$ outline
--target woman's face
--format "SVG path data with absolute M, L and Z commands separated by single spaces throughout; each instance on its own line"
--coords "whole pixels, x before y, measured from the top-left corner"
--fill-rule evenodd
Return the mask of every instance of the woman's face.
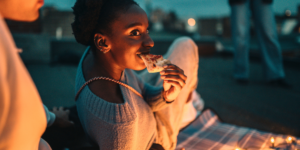
M 117 20 L 112 23 L 112 33 L 108 37 L 109 42 L 111 46 L 111 52 L 112 57 L 117 64 L 122 68 L 127 68 L 135 70 L 140 70 L 145 69 L 145 65 L 143 60 L 137 55 L 143 53 L 149 53 L 151 48 L 154 46 L 154 42 L 150 37 L 147 30 L 148 26 L 148 19 L 146 14 L 143 9 L 136 5 L 132 5 L 127 11 L 120 14 Z
M 39 16 L 39 12 L 38 10 L 43 6 L 44 2 L 44 0 L 0 0 L 0 12 L 3 17 L 9 19 L 21 21 L 32 21 L 36 20 Z

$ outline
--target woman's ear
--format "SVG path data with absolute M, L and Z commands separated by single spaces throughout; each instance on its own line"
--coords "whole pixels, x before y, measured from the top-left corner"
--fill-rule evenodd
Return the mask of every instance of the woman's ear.
M 108 53 L 106 52 L 110 51 L 110 45 L 107 44 L 107 37 L 100 33 L 96 33 L 94 36 L 94 43 L 97 49 L 104 53 Z

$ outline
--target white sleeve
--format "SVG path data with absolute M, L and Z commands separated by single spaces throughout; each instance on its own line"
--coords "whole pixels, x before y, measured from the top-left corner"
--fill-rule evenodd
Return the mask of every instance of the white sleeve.
M 47 127 L 51 126 L 54 122 L 56 118 L 55 114 L 49 111 L 49 109 L 44 105 L 43 104 L 46 115 L 47 121 Z
M 7 27 L 5 22 L 0 13 L 0 145 L 1 149 L 18 149 L 27 150 L 36 149 L 38 145 L 40 139 L 42 135 L 46 128 L 46 118 L 45 113 L 41 99 L 32 79 L 20 57 L 17 52 L 17 49 L 8 28 Z

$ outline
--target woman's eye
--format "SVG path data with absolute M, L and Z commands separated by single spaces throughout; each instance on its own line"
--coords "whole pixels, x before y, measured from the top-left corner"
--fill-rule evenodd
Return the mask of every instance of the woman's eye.
M 130 35 L 133 36 L 139 36 L 140 34 L 141 33 L 137 30 L 133 30 L 135 31 L 132 31 Z

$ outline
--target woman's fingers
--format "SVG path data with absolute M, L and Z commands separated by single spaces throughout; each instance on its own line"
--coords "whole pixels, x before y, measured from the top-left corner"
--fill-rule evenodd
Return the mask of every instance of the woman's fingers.
M 165 80 L 178 82 L 182 87 L 185 85 L 185 80 L 181 78 L 177 75 L 162 75 L 161 78 Z
M 176 88 L 174 89 L 178 88 L 176 89 L 182 89 L 182 87 L 179 82 L 171 80 L 167 80 L 166 82 L 170 84 L 174 87 Z
M 173 64 L 168 64 L 164 66 L 165 70 L 168 69 L 175 70 L 179 70 L 183 75 L 184 73 L 184 71 L 180 68 L 177 66 Z
M 180 76 L 183 80 L 186 80 L 188 78 L 178 70 L 163 70 L 165 71 L 161 71 L 160 74 L 165 76 L 168 75 L 176 75 Z

